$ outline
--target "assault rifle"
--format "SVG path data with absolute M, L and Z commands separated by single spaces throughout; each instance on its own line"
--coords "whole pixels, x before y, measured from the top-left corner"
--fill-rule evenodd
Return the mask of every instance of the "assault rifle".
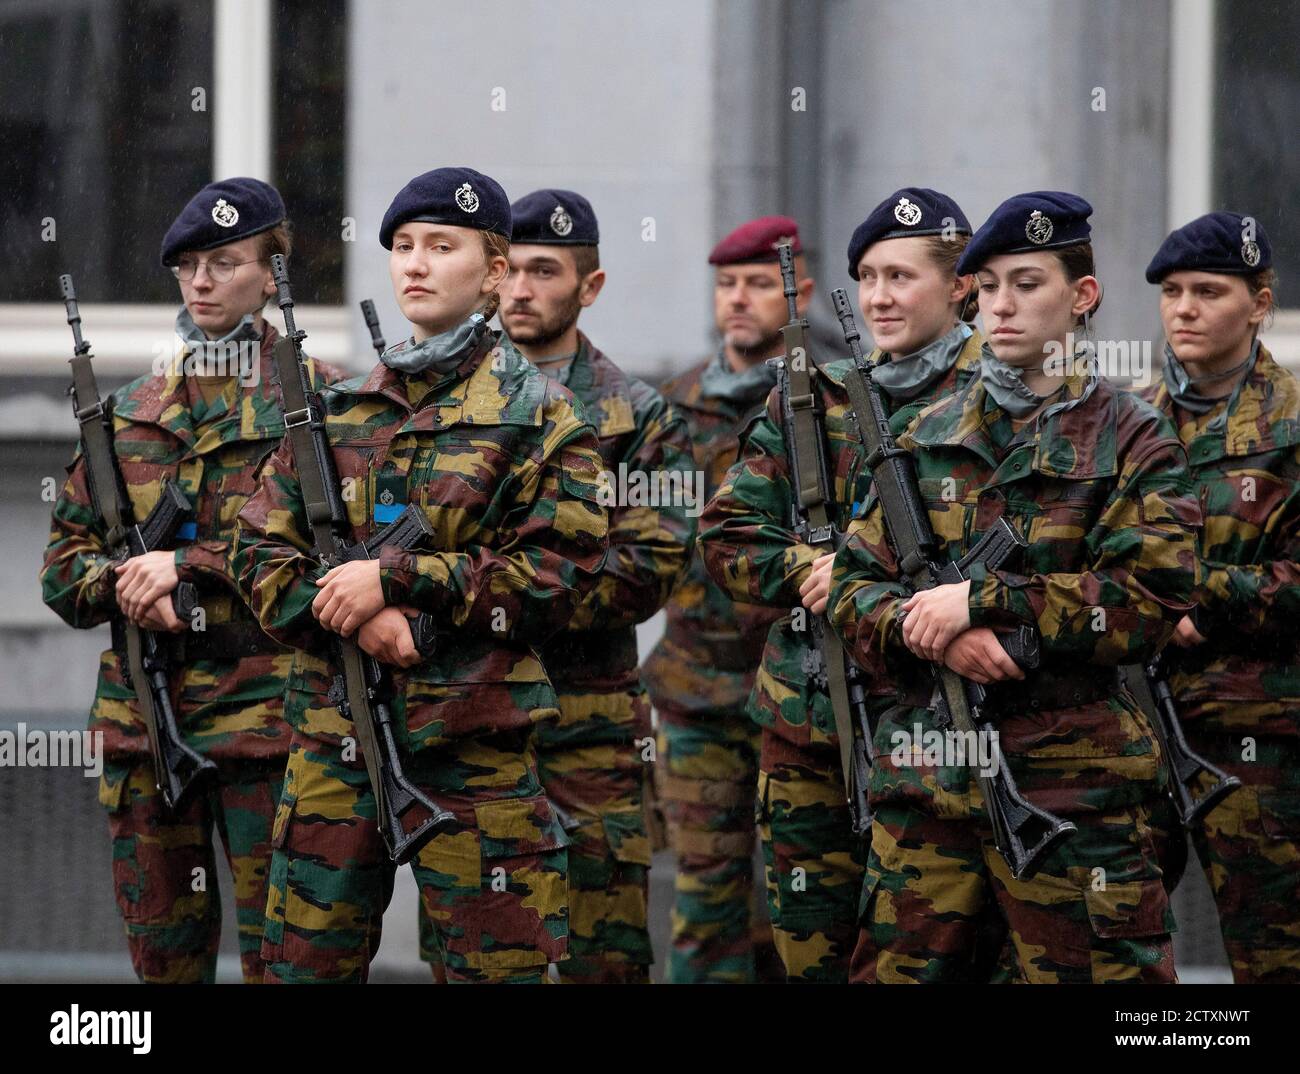
M 287 332 L 273 346 L 284 400 L 286 434 L 290 440 L 313 540 L 314 555 L 326 569 L 352 560 L 374 558 L 385 545 L 411 550 L 426 542 L 432 531 L 421 508 L 412 504 L 369 541 L 353 543 L 348 538 L 349 526 L 319 395 L 313 390 L 301 344 L 307 333 L 297 330 L 285 258 L 279 254 L 271 256 L 271 268 Z M 409 861 L 435 834 L 453 824 L 456 817 L 418 789 L 404 774 L 392 720 L 390 675 L 379 661 L 362 650 L 354 638 L 334 637 L 336 664 L 341 670 L 330 692 L 330 698 L 355 727 L 376 804 L 379 831 L 394 865 Z M 436 641 L 431 618 L 423 613 L 410 623 L 416 647 L 427 657 Z
M 74 341 L 74 353 L 71 359 L 73 408 L 81 430 L 81 441 L 94 507 L 105 528 L 105 545 L 113 559 L 124 561 L 152 551 L 172 549 L 180 531 L 192 518 L 192 508 L 184 492 L 172 482 L 164 480 L 159 498 L 143 523 L 137 523 L 113 446 L 112 397 L 102 401 L 93 370 L 90 343 L 82 338 L 79 308 L 71 275 L 60 275 L 59 283 Z M 168 808 L 178 812 L 198 789 L 217 772 L 215 764 L 186 743 L 177 723 L 171 696 L 171 651 L 167 640 L 119 615 L 114 624 L 115 640 L 121 637 L 125 651 L 124 680 L 136 695 L 139 711 L 146 727 L 156 783 Z M 182 581 L 171 594 L 175 615 L 188 625 L 198 600 L 194 585 Z
M 782 330 L 786 357 L 771 360 L 776 372 L 792 492 L 790 520 L 795 537 L 824 555 L 835 552 L 843 542 L 843 533 L 835 524 L 834 487 L 828 465 L 824 415 L 812 386 L 807 320 L 798 316 L 794 262 L 791 243 L 781 243 L 778 251 L 789 320 Z M 803 670 L 812 685 L 829 696 L 833 711 L 846 797 L 854 833 L 863 837 L 870 831 L 871 819 L 867 795 L 867 783 L 872 762 L 871 733 L 866 704 L 864 676 L 820 615 L 810 615 L 807 647 L 803 656 Z

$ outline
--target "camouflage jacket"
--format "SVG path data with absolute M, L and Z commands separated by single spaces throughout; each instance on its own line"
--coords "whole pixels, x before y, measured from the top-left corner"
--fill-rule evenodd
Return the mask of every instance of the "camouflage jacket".
M 556 716 L 556 696 L 537 653 L 544 640 L 565 626 L 599 577 L 607 547 L 607 511 L 599 502 L 600 461 L 594 432 L 571 395 L 527 362 L 504 336 L 492 332 L 452 373 L 407 376 L 380 363 L 370 374 L 334 385 L 324 394 L 325 418 L 354 542 L 369 539 L 404 502 L 420 505 L 434 531 L 427 550 L 384 548 L 378 562 L 385 601 L 431 613 L 439 633 L 431 658 L 409 669 L 392 669 L 394 722 L 413 748 L 431 747 L 449 739 L 507 731 Z M 326 697 L 334 675 L 328 634 L 310 612 L 322 570 L 315 558 L 291 446 L 287 441 L 266 463 L 258 490 L 241 511 L 233 565 L 242 592 L 265 631 L 295 649 L 286 696 L 286 720 L 303 733 L 335 743 L 350 735 L 350 723 Z
M 1202 585 L 1198 588 L 1196 620 L 1208 642 L 1190 649 L 1170 648 L 1175 669 L 1170 682 L 1184 719 L 1197 721 L 1205 730 L 1244 731 L 1292 736 L 1300 734 L 1300 639 L 1295 630 L 1300 614 L 1300 383 L 1262 347 L 1220 429 L 1207 428 L 1223 408 L 1195 416 L 1175 407 L 1162 381 L 1142 395 L 1177 423 L 1188 452 L 1193 484 L 1200 500 L 1204 523 L 1201 531 Z
M 710 577 L 698 545 L 668 604 L 666 631 L 643 667 L 643 676 L 655 704 L 693 712 L 729 712 L 743 709 L 754 682 L 768 628 L 781 611 L 749 603 L 737 603 Z M 739 458 L 742 434 L 762 410 L 761 399 L 748 406 L 722 398 L 704 395 L 700 379 L 714 358 L 709 358 L 662 385 L 662 392 L 687 422 L 696 469 L 703 474 L 702 502 L 712 498 L 728 470 Z
M 1004 758 L 1046 793 L 1038 804 L 1061 811 L 1102 809 L 1147 799 L 1158 792 L 1161 760 L 1153 730 L 1132 695 L 1114 685 L 1102 670 L 1149 659 L 1168 638 L 1179 618 L 1191 607 L 1196 574 L 1195 531 L 1200 520 L 1182 448 L 1170 423 L 1147 404 L 1101 379 L 1083 402 L 1025 426 L 1018 437 L 977 376 L 963 390 L 923 410 L 897 443 L 915 456 L 920 489 L 945 562 L 959 558 L 999 517 L 1006 517 L 1029 542 L 1019 563 L 996 571 L 979 564 L 970 567 L 970 623 L 1000 631 L 1028 623 L 1041 637 L 1042 665 L 1026 682 L 992 686 L 990 692 L 1028 689 L 1035 697 L 1056 683 L 1089 681 L 1099 693 L 1081 702 L 1034 703 L 1021 696 L 1015 704 L 992 703 Z M 928 668 L 904 646 L 898 608 L 908 593 L 888 540 L 879 501 L 872 495 L 837 556 L 828 611 L 837 631 L 876 679 L 898 682 L 902 702 L 877 720 L 871 796 L 917 799 L 942 813 L 969 814 L 970 768 L 935 769 L 892 761 L 895 730 L 935 729 L 934 713 L 915 697 L 918 680 L 928 697 Z M 1077 375 L 1065 383 L 1063 400 L 1081 398 L 1087 380 Z
M 194 539 L 179 542 L 175 555 L 179 579 L 196 585 L 207 630 L 233 623 L 255 632 L 256 625 L 236 590 L 226 562 L 238 512 L 254 490 L 258 467 L 284 434 L 282 408 L 271 350 L 279 333 L 267 323 L 261 342 L 257 384 L 247 386 L 232 382 L 237 394 L 223 397 L 197 426 L 192 420 L 197 391 L 176 362 L 166 374 L 142 376 L 112 394 L 114 448 L 136 520 L 143 520 L 158 500 L 164 481 L 179 485 L 195 509 Z M 215 757 L 260 758 L 286 754 L 289 732 L 281 717 L 284 686 L 292 656 L 266 638 L 266 653 L 225 660 L 205 647 L 203 629 L 173 636 L 184 640 L 187 661 L 173 682 L 179 725 L 194 748 Z M 87 629 L 116 617 L 114 562 L 103 545 L 104 525 L 93 508 L 85 459 L 79 447 L 55 509 L 41 576 L 44 601 L 71 626 Z M 102 654 L 90 728 L 104 733 L 104 748 L 110 756 L 148 755 L 147 736 L 133 692 L 123 682 L 123 657 L 110 648 Z M 312 374 L 317 385 L 338 380 L 342 374 L 325 364 L 312 362 Z
M 666 602 L 689 557 L 694 535 L 694 521 L 680 495 L 674 503 L 649 502 L 639 489 L 628 483 L 626 497 L 619 495 L 625 481 L 639 473 L 652 482 L 671 472 L 689 472 L 691 455 L 685 424 L 655 389 L 625 373 L 580 333 L 580 346 L 567 375 L 566 386 L 582 403 L 589 421 L 595 423 L 610 505 L 609 554 L 598 582 L 578 606 L 566 629 L 551 639 L 543 650 L 543 661 L 560 694 L 561 723 L 580 719 L 591 710 L 589 695 L 617 695 L 628 702 L 645 692 L 639 681 L 636 625 L 654 615 Z
M 812 687 L 802 663 L 812 639 L 799 590 L 819 552 L 797 540 L 792 530 L 792 485 L 778 390 L 772 390 L 764 413 L 747 437 L 743 460 L 732 467 L 702 520 L 700 540 L 711 575 L 732 597 L 783 609 L 787 614 L 771 626 L 749 707 L 754 720 L 797 744 L 837 742 L 829 695 Z M 813 380 L 823 409 L 828 468 L 832 476 L 836 526 L 842 533 L 867 499 L 871 482 L 844 379 L 854 364 L 848 359 L 814 367 Z M 924 406 L 961 388 L 977 370 L 982 337 L 975 331 L 964 345 L 953 368 L 916 398 L 899 406 L 890 413 L 890 426 L 897 437 Z M 869 360 L 878 362 L 881 353 L 875 350 Z M 794 629 L 796 614 L 804 629 Z M 890 395 L 881 392 L 889 407 Z

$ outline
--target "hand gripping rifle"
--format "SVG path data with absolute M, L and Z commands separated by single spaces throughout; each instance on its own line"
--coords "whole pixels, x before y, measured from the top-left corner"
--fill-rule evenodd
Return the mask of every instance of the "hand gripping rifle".
M 771 360 L 776 370 L 792 490 L 791 525 L 797 539 L 824 554 L 836 551 L 844 539 L 834 520 L 834 488 L 829 470 L 822 409 L 812 386 L 807 320 L 798 316 L 794 263 L 791 243 L 781 243 L 778 250 L 789 321 L 783 328 L 785 358 Z M 839 640 L 828 630 L 822 614 L 810 616 L 808 646 L 803 655 L 803 670 L 815 688 L 827 693 L 832 704 L 846 794 L 854 833 L 865 837 L 872 822 L 867 797 L 867 782 L 872 761 L 871 734 L 866 705 L 863 672 L 847 657 Z
M 902 573 L 915 591 L 964 580 L 971 563 L 982 562 L 994 570 L 1025 547 L 1025 540 L 1002 518 L 958 562 L 940 565 L 937 561 L 938 544 L 919 490 L 912 455 L 895 445 L 881 395 L 864 357 L 851 306 L 845 290 L 836 288 L 831 296 L 856 368 L 846 380 L 889 537 Z M 975 772 L 993 831 L 996 846 L 1018 880 L 1031 876 L 1058 841 L 1077 830 L 1076 825 L 1038 808 L 1022 796 L 1001 756 L 993 775 Z M 984 686 L 965 679 L 942 664 L 930 665 L 936 683 L 934 709 L 940 724 L 949 723 L 972 742 L 975 734 L 991 730 Z M 999 638 L 1005 650 L 1021 668 L 1030 669 L 1038 664 L 1038 638 L 1032 627 L 1022 626 L 1015 634 Z
M 271 256 L 271 268 L 287 332 L 273 347 L 284 400 L 286 434 L 290 440 L 317 559 L 327 569 L 355 559 L 371 559 L 388 543 L 407 550 L 419 546 L 431 531 L 422 510 L 412 505 L 366 543 L 351 543 L 347 537 L 349 526 L 319 397 L 312 387 L 301 345 L 306 334 L 297 329 L 285 259 L 279 254 Z M 354 638 L 334 637 L 336 664 L 341 669 L 329 696 L 355 727 L 376 804 L 378 827 L 393 864 L 409 862 L 432 837 L 455 821 L 455 816 L 422 793 L 404 774 L 391 716 L 391 679 L 381 663 L 361 649 Z M 412 629 L 417 648 L 427 653 L 433 632 L 425 627 L 430 617 L 422 615 Z M 417 820 L 409 831 L 403 821 L 409 813 Z
M 137 524 L 113 446 L 112 397 L 102 402 L 93 370 L 90 344 L 81 336 L 81 319 L 72 276 L 64 273 L 58 279 L 74 341 L 71 394 L 79 427 L 94 507 L 105 528 L 105 544 L 112 558 L 122 561 L 153 551 L 173 548 L 179 531 L 192 517 L 192 508 L 184 492 L 175 484 L 164 479 L 159 499 L 144 522 Z M 147 731 L 156 784 L 168 808 L 178 812 L 196 790 L 217 771 L 215 764 L 188 745 L 180 732 L 172 703 L 170 677 L 171 650 L 165 639 L 119 615 L 114 635 L 124 635 L 126 684 L 136 693 L 138 707 Z M 182 581 L 171 594 L 176 617 L 188 624 L 198 599 L 193 584 Z
M 1170 794 L 1183 827 L 1189 831 L 1225 797 L 1241 786 L 1240 779 L 1229 774 L 1192 750 L 1186 739 L 1168 678 L 1166 663 L 1167 648 L 1144 668 L 1144 684 L 1149 694 L 1149 707 L 1140 690 L 1136 692 L 1139 700 L 1147 711 L 1170 765 Z
M 382 358 L 383 354 L 387 347 L 373 300 L 365 299 L 360 304 L 363 316 L 370 334 L 372 346 L 375 350 L 378 357 Z

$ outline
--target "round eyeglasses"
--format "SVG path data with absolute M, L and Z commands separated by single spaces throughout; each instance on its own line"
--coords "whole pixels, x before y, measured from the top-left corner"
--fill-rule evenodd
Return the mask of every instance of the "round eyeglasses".
M 188 281 L 193 279 L 201 266 L 206 265 L 206 270 L 211 280 L 220 283 L 229 282 L 233 277 L 237 268 L 245 264 L 256 263 L 267 260 L 262 258 L 238 262 L 226 257 L 219 257 L 203 261 L 195 257 L 184 256 L 179 259 L 177 264 L 171 267 L 171 271 L 177 279 Z

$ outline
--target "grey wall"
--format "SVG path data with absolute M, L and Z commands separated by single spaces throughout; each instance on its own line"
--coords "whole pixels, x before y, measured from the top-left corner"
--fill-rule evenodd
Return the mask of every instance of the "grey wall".
M 596 306 L 584 313 L 583 326 L 612 356 L 650 374 L 680 366 L 709 346 L 710 312 L 706 258 L 716 218 L 712 191 L 714 30 L 710 3 L 610 4 L 592 0 L 561 0 L 543 5 L 475 2 L 455 22 L 434 20 L 431 5 L 411 0 L 386 0 L 354 6 L 349 59 L 355 74 L 349 99 L 348 206 L 360 227 L 345 279 L 350 303 L 374 296 L 390 341 L 405 327 L 392 297 L 385 252 L 376 239 L 383 213 L 400 187 L 418 173 L 443 165 L 470 165 L 498 179 L 513 199 L 545 185 L 578 190 L 590 198 L 601 222 L 601 256 L 610 279 Z M 655 220 L 656 242 L 642 241 L 642 219 Z M 494 87 L 505 89 L 505 111 L 492 111 Z M 508 22 L 488 22 L 506 12 Z

